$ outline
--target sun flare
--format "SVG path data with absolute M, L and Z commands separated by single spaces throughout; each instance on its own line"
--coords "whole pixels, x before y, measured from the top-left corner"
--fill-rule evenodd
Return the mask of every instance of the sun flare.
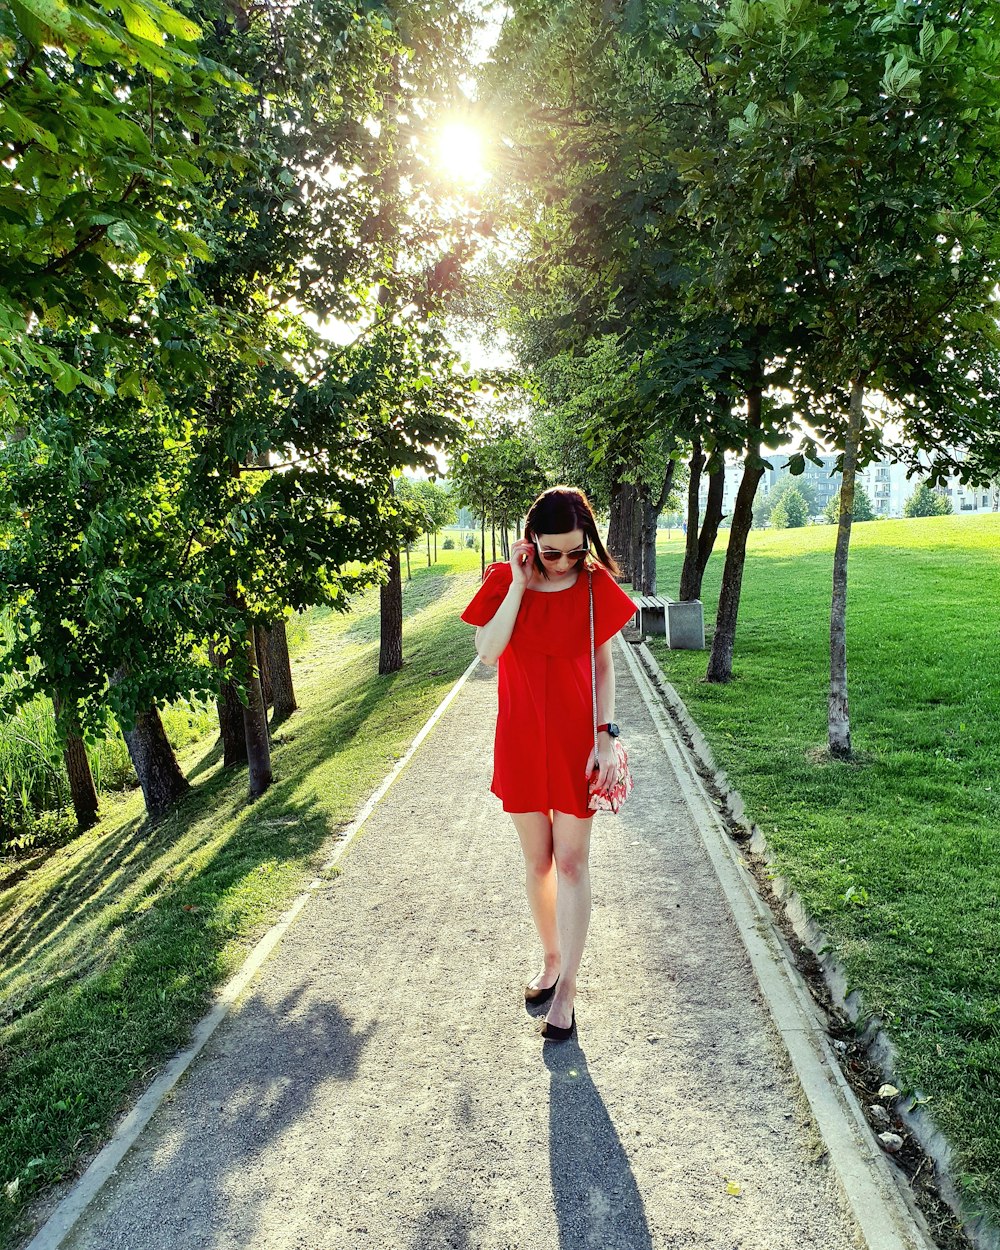
M 470 123 L 462 121 L 450 121 L 441 126 L 435 142 L 435 164 L 450 181 L 470 187 L 479 187 L 490 177 L 485 164 L 485 143 L 483 133 Z

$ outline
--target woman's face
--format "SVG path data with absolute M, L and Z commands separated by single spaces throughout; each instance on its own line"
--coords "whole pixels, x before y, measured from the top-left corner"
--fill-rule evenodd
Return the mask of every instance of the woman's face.
M 588 544 L 584 531 L 579 528 L 566 533 L 546 535 L 540 534 L 534 536 L 536 547 L 542 565 L 550 580 L 568 579 L 576 572 L 587 552 Z

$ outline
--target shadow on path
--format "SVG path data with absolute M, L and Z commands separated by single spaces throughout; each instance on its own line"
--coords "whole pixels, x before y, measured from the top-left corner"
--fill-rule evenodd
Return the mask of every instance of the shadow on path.
M 604 1250 L 651 1250 L 652 1244 L 644 1204 L 621 1141 L 589 1072 L 584 1054 L 574 1038 L 565 1043 L 545 1045 L 542 1056 L 550 1072 L 549 1153 L 552 1191 L 559 1231 L 559 1250 L 578 1250 L 599 1245 Z

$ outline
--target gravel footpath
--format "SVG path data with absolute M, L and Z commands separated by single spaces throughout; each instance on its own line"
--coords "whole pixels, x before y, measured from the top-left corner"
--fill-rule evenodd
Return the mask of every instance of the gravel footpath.
M 540 965 L 513 827 L 488 789 L 496 692 L 495 671 L 478 668 L 364 826 L 332 884 L 314 896 L 64 1245 L 79 1250 L 490 1250 L 681 1247 L 699 1250 L 847 1250 L 859 1243 L 691 817 L 632 678 L 617 656 L 618 705 L 636 777 L 636 791 L 620 817 L 596 816 L 592 857 L 594 912 L 577 1001 L 578 1040 L 544 1046 L 523 1003 L 522 986 Z

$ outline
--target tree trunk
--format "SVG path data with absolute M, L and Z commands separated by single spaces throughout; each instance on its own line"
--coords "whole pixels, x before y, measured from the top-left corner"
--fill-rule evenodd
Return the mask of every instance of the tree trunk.
M 620 567 L 622 579 L 626 581 L 631 580 L 632 572 L 632 559 L 631 536 L 635 489 L 632 484 L 619 481 L 612 486 L 607 548 Z
M 270 656 L 269 631 L 263 626 L 255 626 L 255 648 L 258 664 L 262 695 L 265 708 L 271 706 L 273 702 L 273 694 L 270 667 Z
M 692 440 L 692 451 L 689 464 L 685 537 L 685 555 L 680 578 L 679 601 L 686 602 L 698 599 L 700 595 L 700 578 L 698 571 L 699 521 L 699 497 L 702 472 L 705 464 L 705 459 L 700 438 L 696 437 Z
M 635 488 L 635 492 L 632 509 L 632 529 L 630 549 L 631 582 L 634 589 L 641 591 L 643 580 L 643 525 L 646 507 L 648 503 L 648 487 L 642 486 Z
M 705 681 L 725 683 L 732 679 L 732 663 L 747 539 L 753 521 L 752 512 L 753 500 L 764 470 L 760 455 L 759 433 L 761 425 L 762 389 L 759 385 L 750 389 L 747 397 L 748 425 L 751 432 L 747 442 L 747 456 L 734 508 L 711 651 Z
M 220 731 L 220 737 L 223 747 L 223 767 L 227 769 L 247 764 L 246 742 L 243 719 L 243 708 L 235 681 L 227 680 L 223 684 L 216 702 Z M 210 645 L 209 652 L 212 662 L 219 667 L 223 666 L 225 658 L 215 647 Z
M 641 594 L 652 595 L 656 594 L 656 540 L 658 513 L 655 500 L 647 499 L 642 503 L 641 546 L 642 555 L 641 560 L 642 572 L 639 590 Z
M 255 640 L 255 630 L 251 628 L 245 637 L 246 655 L 249 668 L 247 687 L 248 704 L 242 708 L 249 772 L 249 797 L 256 800 L 271 786 L 272 776 L 267 715 L 260 681 L 257 651 Z
M 89 761 L 82 738 L 71 729 L 67 728 L 63 755 L 70 785 L 71 798 L 78 826 L 81 831 L 91 828 L 97 822 L 99 805 Z M 52 701 L 55 714 L 58 721 L 63 706 L 57 693 L 53 692 Z
M 496 547 L 496 525 L 495 516 L 491 513 L 491 540 L 492 562 L 496 562 L 497 558 Z
M 436 563 L 438 558 L 437 543 L 437 539 L 438 533 L 435 529 L 433 537 L 434 561 Z
M 698 546 L 698 577 L 696 598 L 700 598 L 702 579 L 715 544 L 722 519 L 722 511 L 725 486 L 725 454 L 719 451 L 708 476 L 708 490 L 705 513 L 702 523 Z
M 430 568 L 432 563 L 431 554 L 431 536 L 429 530 L 426 535 L 427 543 L 427 560 L 428 568 Z
M 656 498 L 649 498 L 642 505 L 642 571 L 640 593 L 651 595 L 656 593 L 657 572 L 656 567 L 656 542 L 658 521 L 671 491 L 676 470 L 676 461 L 672 457 L 668 462 L 659 494 Z
M 480 546 L 481 554 L 481 577 L 485 576 L 485 509 L 481 520 L 481 542 Z
M 405 551 L 407 575 L 407 581 L 412 581 L 409 544 L 407 545 Z
M 845 441 L 842 479 L 840 493 L 840 511 L 834 559 L 830 630 L 830 683 L 828 699 L 828 742 L 830 754 L 837 759 L 850 759 L 852 754 L 848 700 L 846 629 L 848 562 L 856 479 L 858 450 L 863 421 L 864 375 L 852 380 L 847 437 Z
M 137 712 L 133 728 L 127 730 L 122 723 L 123 736 L 140 784 L 149 816 L 154 819 L 162 815 L 188 791 L 189 785 L 180 768 L 166 735 L 156 706 L 151 704 L 148 709 Z
M 278 620 L 268 632 L 268 657 L 273 697 L 272 726 L 279 724 L 289 717 L 298 707 L 295 695 L 290 665 L 285 620 Z
M 402 667 L 402 591 L 398 550 L 394 550 L 388 560 L 389 576 L 388 581 L 380 587 L 380 648 L 379 673 L 383 675 L 397 671 Z

